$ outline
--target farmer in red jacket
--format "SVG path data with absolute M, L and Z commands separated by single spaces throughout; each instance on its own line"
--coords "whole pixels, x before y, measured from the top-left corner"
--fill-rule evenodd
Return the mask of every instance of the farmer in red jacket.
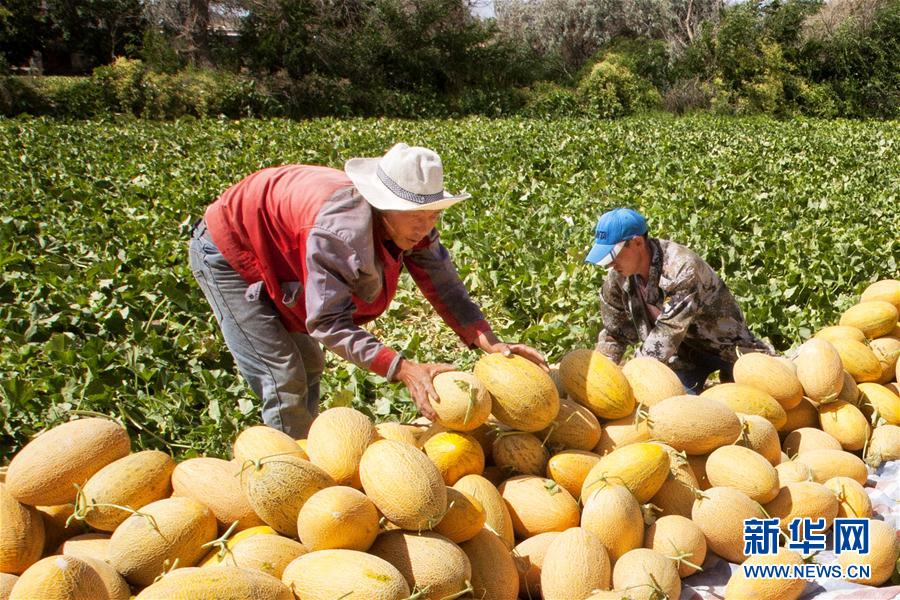
M 322 345 L 343 358 L 393 381 L 403 381 L 423 416 L 435 418 L 428 397 L 436 397 L 431 378 L 453 365 L 418 363 L 403 357 L 360 326 L 384 313 L 394 296 L 401 270 L 405 265 L 416 284 L 441 317 L 468 346 L 489 352 L 516 353 L 544 366 L 542 354 L 526 345 L 500 342 L 468 294 L 435 228 L 442 210 L 470 196 L 445 192 L 440 156 L 428 149 L 397 144 L 382 157 L 349 159 L 343 171 L 320 166 L 290 165 L 259 170 L 225 191 L 207 210 L 192 232 L 190 259 L 191 269 L 211 307 L 238 368 L 262 402 L 262 421 L 297 438 L 304 437 L 318 410 L 319 383 L 324 364 Z

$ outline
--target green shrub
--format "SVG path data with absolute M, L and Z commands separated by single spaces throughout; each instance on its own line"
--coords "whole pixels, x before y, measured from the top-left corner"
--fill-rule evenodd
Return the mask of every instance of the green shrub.
M 595 64 L 587 76 L 583 78 L 578 87 L 579 101 L 587 113 L 605 118 L 623 116 L 657 107 L 661 104 L 661 98 L 658 91 L 646 80 L 634 74 L 628 67 L 623 64 L 618 55 L 610 53 L 600 62 Z
M 572 89 L 548 82 L 538 82 L 527 91 L 526 102 L 522 112 L 525 116 L 554 118 L 579 115 L 582 111 L 576 92 Z
M 118 57 L 112 64 L 96 68 L 93 73 L 93 77 L 103 91 L 107 103 L 113 111 L 139 115 L 145 104 L 145 92 L 144 79 L 147 69 L 143 61 Z
M 663 96 L 663 106 L 667 111 L 679 114 L 683 114 L 703 110 L 707 110 L 711 108 L 718 92 L 713 82 L 696 77 L 681 79 L 668 88 Z

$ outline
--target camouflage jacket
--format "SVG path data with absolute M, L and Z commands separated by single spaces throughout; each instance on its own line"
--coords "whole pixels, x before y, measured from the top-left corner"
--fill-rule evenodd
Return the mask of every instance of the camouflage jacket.
M 687 369 L 693 366 L 690 356 L 693 350 L 714 355 L 733 363 L 737 360 L 738 352 L 758 351 L 773 354 L 772 347 L 752 334 L 747 327 L 742 312 L 725 284 L 705 261 L 688 248 L 667 240 L 649 238 L 651 259 L 646 291 L 646 304 L 655 306 L 660 312 L 654 325 L 640 296 L 636 275 L 626 278 L 611 269 L 600 291 L 601 315 L 604 327 L 599 335 L 596 349 L 616 362 L 621 360 L 627 345 L 642 342 L 635 355 L 656 358 L 674 369 Z

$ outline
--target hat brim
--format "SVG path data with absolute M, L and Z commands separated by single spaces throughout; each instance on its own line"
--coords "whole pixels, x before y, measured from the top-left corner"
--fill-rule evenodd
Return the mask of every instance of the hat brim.
M 595 244 L 588 254 L 584 261 L 601 266 L 607 266 L 613 261 L 612 251 L 615 247 L 615 244 Z
M 411 211 L 434 210 L 441 210 L 471 197 L 469 193 L 451 194 L 444 191 L 444 198 L 421 204 L 400 198 L 384 185 L 377 175 L 376 171 L 380 158 L 353 158 L 346 162 L 344 170 L 356 188 L 369 204 L 381 210 Z

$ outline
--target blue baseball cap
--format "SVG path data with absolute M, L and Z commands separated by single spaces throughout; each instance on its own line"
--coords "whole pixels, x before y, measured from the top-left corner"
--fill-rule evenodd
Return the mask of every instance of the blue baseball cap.
M 626 208 L 617 208 L 601 215 L 595 227 L 595 243 L 585 259 L 588 262 L 602 266 L 608 265 L 614 258 L 612 252 L 617 245 L 638 236 L 645 235 L 649 229 L 646 220 L 641 214 L 634 210 Z

